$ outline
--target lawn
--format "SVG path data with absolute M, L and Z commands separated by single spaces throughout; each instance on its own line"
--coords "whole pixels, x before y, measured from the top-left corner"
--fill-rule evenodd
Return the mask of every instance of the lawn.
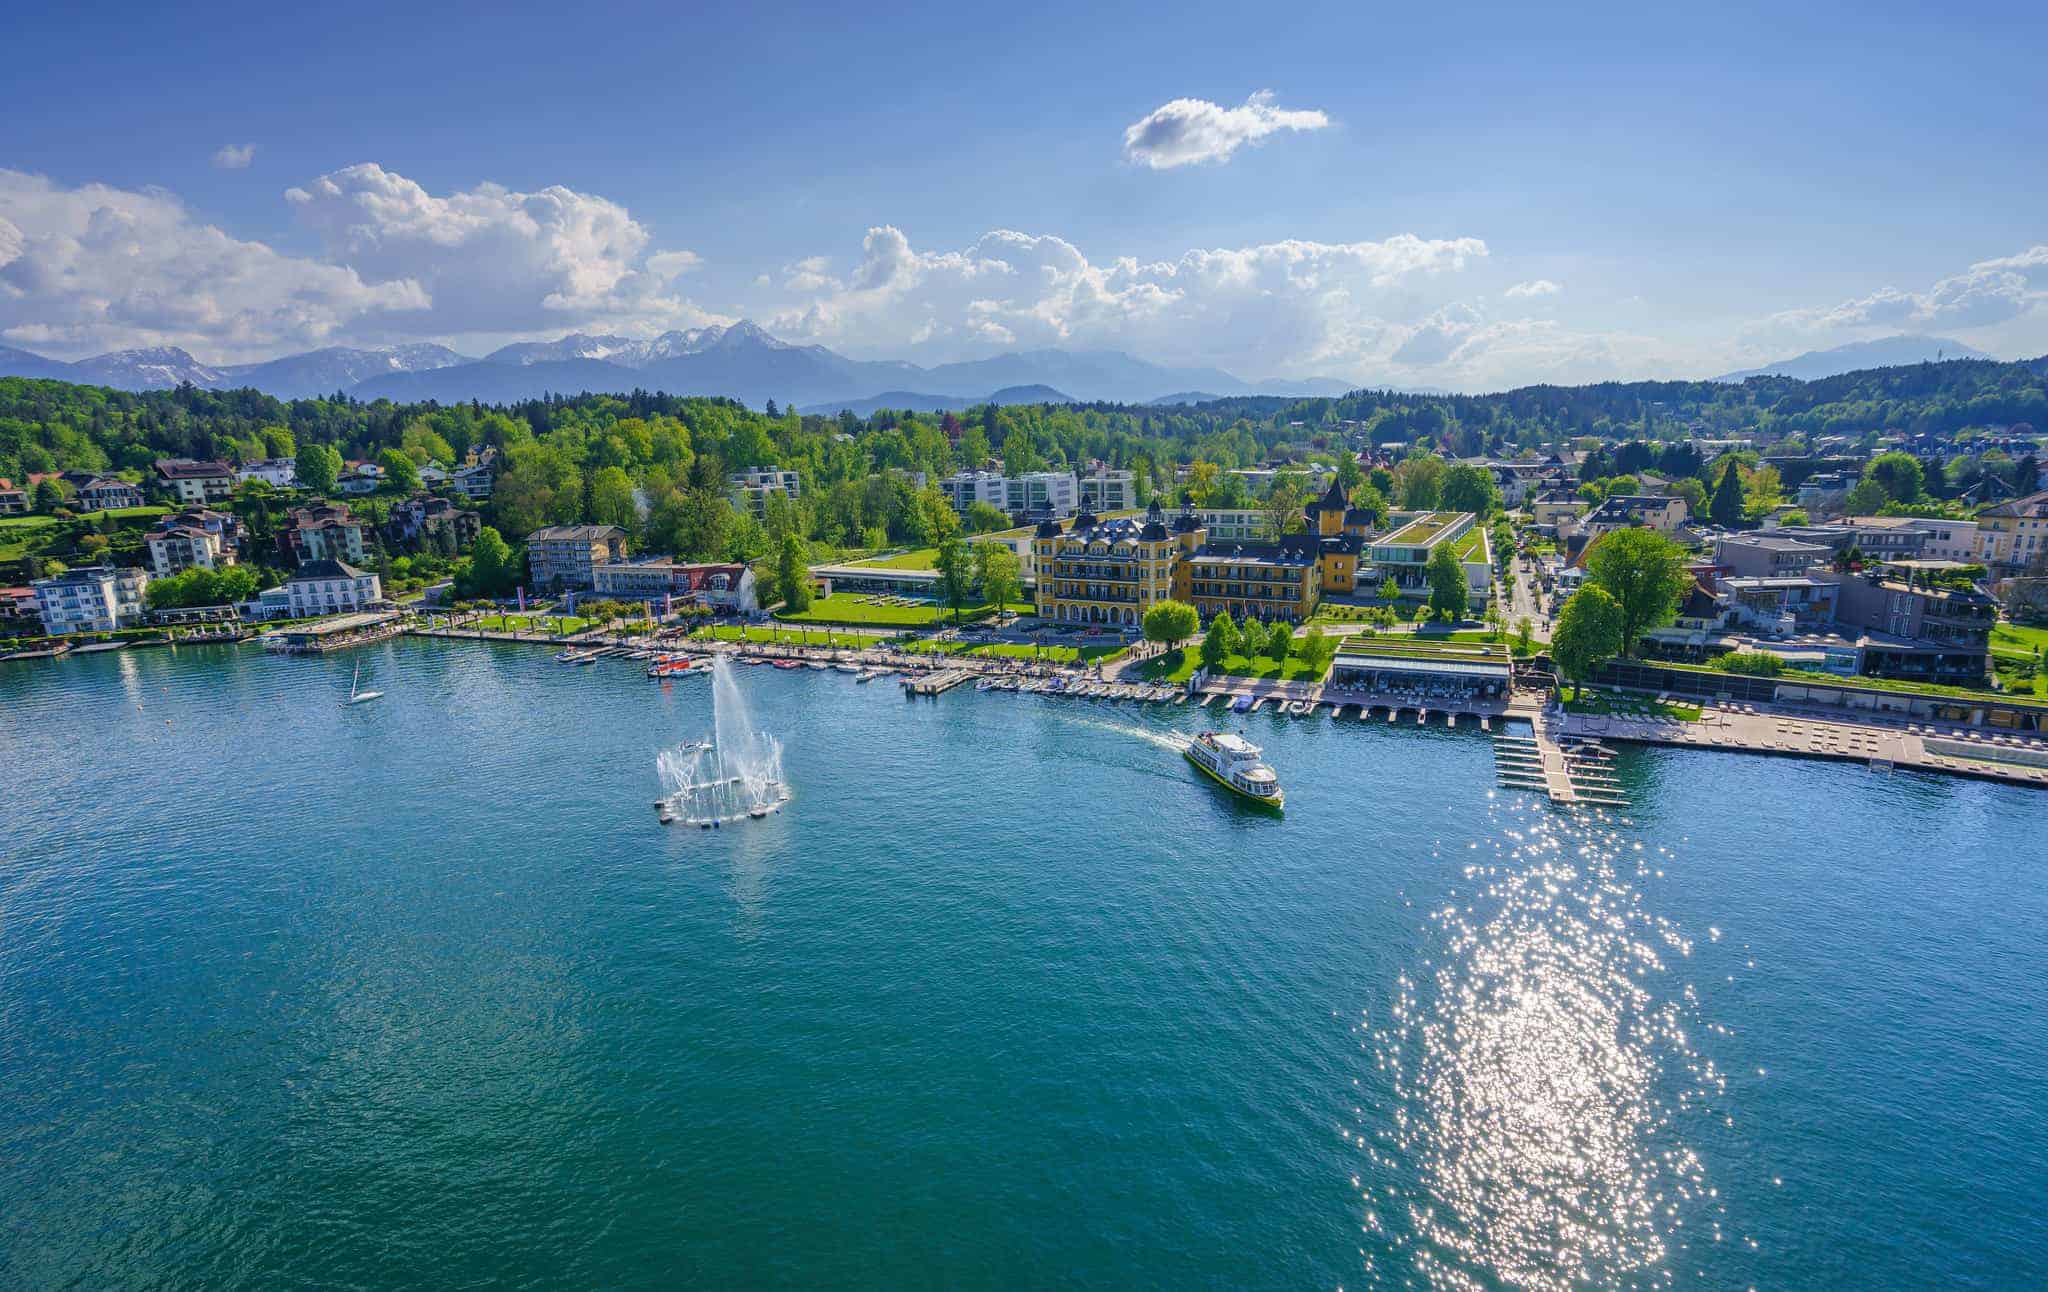
M 1242 656 L 1233 655 L 1226 657 L 1217 671 L 1234 676 L 1268 680 L 1314 682 L 1322 680 L 1328 668 L 1313 670 L 1302 660 L 1292 655 L 1281 665 L 1264 655 L 1249 660 Z M 1186 683 L 1200 663 L 1196 649 L 1173 650 L 1147 662 L 1140 671 L 1146 681 L 1164 683 Z
M 1990 644 L 1993 667 L 2003 685 L 2012 692 L 2048 698 L 2048 663 L 2044 663 L 2042 652 L 2048 649 L 2048 629 L 2000 623 L 1993 631 Z
M 935 570 L 937 548 L 924 548 L 890 555 L 867 558 L 855 561 L 853 565 L 877 568 L 912 570 Z
M 778 613 L 777 618 L 785 622 L 893 627 L 927 627 L 953 622 L 950 610 L 937 603 L 894 604 L 880 600 L 878 594 L 835 593 L 830 596 L 814 600 L 810 608 L 802 613 Z M 961 622 L 971 622 L 988 617 L 994 608 L 984 603 L 963 607 Z M 1027 614 L 1035 612 L 1034 606 L 1018 603 L 1009 607 L 1014 613 Z
M 701 628 L 691 634 L 692 638 L 779 644 L 842 647 L 857 649 L 873 646 L 883 639 L 871 634 L 847 632 L 833 633 L 829 627 L 802 629 L 728 625 Z
M 960 655 L 1009 658 L 1059 664 L 1107 662 L 1123 655 L 1128 648 L 1114 645 L 1088 645 L 1078 646 L 1049 644 L 1037 647 L 1019 643 L 971 643 L 949 640 L 911 643 L 906 649 L 916 652 L 930 652 Z
M 573 635 L 597 626 L 598 621 L 577 616 L 550 616 L 535 614 L 498 614 L 481 616 L 477 619 L 463 622 L 465 628 L 499 632 L 528 632 L 559 636 Z

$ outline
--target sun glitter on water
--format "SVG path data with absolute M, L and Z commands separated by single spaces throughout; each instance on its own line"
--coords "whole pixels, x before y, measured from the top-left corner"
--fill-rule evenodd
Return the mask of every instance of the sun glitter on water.
M 1700 1027 L 1694 991 L 1673 979 L 1672 964 L 1691 955 L 1691 945 L 1673 925 L 1645 911 L 1634 881 L 1653 875 L 1651 862 L 1600 817 L 1570 817 L 1512 799 L 1492 809 L 1497 830 L 1487 860 L 1467 862 L 1453 899 L 1432 915 L 1432 951 L 1415 975 L 1403 975 L 1383 1027 L 1361 1020 L 1356 1029 L 1391 1090 L 1387 1107 L 1358 1109 L 1358 1131 L 1346 1133 L 1373 1168 L 1352 1180 L 1365 1204 L 1364 1230 L 1379 1246 L 1364 1253 L 1367 1273 L 1388 1282 L 1422 1281 L 1441 1289 L 1668 1286 L 1689 1243 L 1721 1240 L 1726 1211 L 1685 1133 L 1685 1118 L 1725 1095 L 1725 1077 L 1692 1047 L 1687 1029 Z

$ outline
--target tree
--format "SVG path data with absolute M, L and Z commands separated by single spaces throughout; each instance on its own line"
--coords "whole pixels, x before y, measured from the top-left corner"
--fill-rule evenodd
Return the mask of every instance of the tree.
M 1305 506 L 1307 497 L 1298 474 L 1287 472 L 1275 477 L 1263 506 L 1270 533 L 1276 537 L 1305 528 Z
M 973 572 L 972 560 L 965 543 L 957 534 L 949 534 L 939 541 L 934 565 L 940 576 L 940 588 L 944 603 L 952 610 L 955 623 L 959 623 L 962 611 L 967 603 L 972 587 Z
M 1429 606 L 1431 610 L 1448 620 L 1463 619 L 1469 606 L 1469 589 L 1464 568 L 1457 554 L 1454 541 L 1438 543 L 1432 552 L 1424 570 L 1430 586 Z
M 1515 644 L 1517 652 L 1524 655 L 1531 653 L 1533 648 L 1533 627 L 1529 618 L 1520 616 L 1515 623 Z
M 417 466 L 409 456 L 397 449 L 383 449 L 378 456 L 378 464 L 384 471 L 384 486 L 393 493 L 410 494 L 420 489 L 420 479 Z
M 588 512 L 591 523 L 617 526 L 630 532 L 636 530 L 639 517 L 632 480 L 625 470 L 617 466 L 607 466 L 592 474 L 588 488 Z
M 1500 504 L 1501 494 L 1491 472 L 1482 467 L 1469 464 L 1458 464 L 1444 472 L 1440 488 L 1440 504 L 1444 509 L 1473 513 L 1483 519 Z
M 1265 653 L 1278 665 L 1284 666 L 1293 649 L 1293 638 L 1291 625 L 1285 622 L 1277 622 L 1272 625 L 1267 640 Z
M 1919 460 L 1904 452 L 1892 451 L 1876 455 L 1865 469 L 1864 479 L 1875 482 L 1883 488 L 1889 500 L 1904 503 L 1914 502 L 1922 496 L 1925 482 L 1923 468 Z
M 777 584 L 785 612 L 802 613 L 810 608 L 812 601 L 812 591 L 806 568 L 805 544 L 799 536 L 792 532 L 784 535 L 777 560 Z
M 1142 629 L 1146 639 L 1175 649 L 1196 632 L 1199 622 L 1198 613 L 1194 607 L 1184 602 L 1169 599 L 1157 602 L 1143 614 Z
M 977 534 L 1003 529 L 1009 526 L 1009 517 L 1002 510 L 987 502 L 978 500 L 970 504 L 965 519 L 967 532 Z
M 976 569 L 983 599 L 996 608 L 1000 616 L 1006 607 L 1021 600 L 1021 565 L 1017 553 L 1005 542 L 983 542 L 975 546 Z
M 1692 583 L 1683 549 L 1663 534 L 1643 527 L 1613 531 L 1596 541 L 1586 558 L 1587 582 L 1603 589 L 1618 605 L 1621 617 L 1621 655 L 1632 655 L 1642 634 L 1675 618 L 1680 599 Z
M 1745 494 L 1735 458 L 1731 457 L 1725 461 L 1722 473 L 1715 487 L 1709 506 L 1709 515 L 1714 524 L 1727 528 L 1735 527 L 1743 522 L 1745 511 Z
M 1441 486 L 1445 469 L 1442 460 L 1430 454 L 1418 454 L 1399 463 L 1394 473 L 1401 508 L 1408 510 L 1431 510 L 1440 506 Z
M 1299 644 L 1298 654 L 1308 667 L 1312 676 L 1319 678 L 1326 672 L 1335 654 L 1336 642 L 1318 626 L 1311 626 Z
M 1378 590 L 1378 598 L 1384 602 L 1394 602 L 1400 598 L 1400 587 L 1390 574 L 1383 581 Z
M 1203 460 L 1198 460 L 1190 464 L 1186 480 L 1186 489 L 1192 501 L 1198 506 L 1205 506 L 1216 491 L 1221 475 L 1220 467 L 1216 463 Z
M 316 493 L 328 493 L 332 491 L 342 465 L 339 453 L 325 444 L 309 443 L 299 447 L 295 459 L 295 477 L 298 486 Z
M 1234 651 L 1237 644 L 1237 634 L 1234 622 L 1227 612 L 1221 612 L 1212 618 L 1199 649 L 1201 664 L 1207 669 L 1213 670 L 1221 666 Z
M 1850 516 L 1864 516 L 1875 515 L 1889 503 L 1890 499 L 1883 485 L 1866 477 L 1850 490 L 1844 501 L 1844 512 Z
M 511 592 L 519 580 L 522 561 L 494 527 L 483 526 L 473 544 L 468 570 L 456 580 L 457 595 L 464 597 L 501 597 Z
M 64 498 L 61 488 L 55 480 L 45 479 L 36 484 L 34 498 L 34 510 L 39 514 L 50 515 L 64 506 Z
M 1603 664 L 1620 652 L 1625 636 L 1623 607 L 1602 586 L 1589 582 L 1567 601 L 1559 614 L 1550 643 L 1551 654 L 1561 674 L 1579 687 Z
M 1351 508 L 1369 513 L 1373 525 L 1384 523 L 1389 513 L 1390 506 L 1384 493 L 1369 482 L 1362 482 L 1351 493 Z
M 1267 645 L 1267 634 L 1265 626 L 1259 620 L 1247 618 L 1241 627 L 1238 636 L 1237 649 L 1233 653 L 1248 659 L 1255 658 L 1264 653 Z

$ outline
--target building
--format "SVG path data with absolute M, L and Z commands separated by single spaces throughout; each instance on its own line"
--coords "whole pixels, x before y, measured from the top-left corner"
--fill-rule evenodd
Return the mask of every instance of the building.
M 625 600 L 662 601 L 670 605 L 702 604 L 727 613 L 751 614 L 760 610 L 755 576 L 747 565 L 736 563 L 682 563 L 660 557 L 640 561 L 603 564 L 594 569 L 595 591 L 598 596 Z
M 764 515 L 767 497 L 778 492 L 794 502 L 800 495 L 800 481 L 798 472 L 770 465 L 752 470 L 728 475 L 728 490 L 734 505 L 744 507 L 757 517 Z
M 1773 577 L 1794 575 L 1829 566 L 1835 553 L 1829 545 L 1768 534 L 1743 533 L 1720 535 L 1715 539 L 1713 562 L 1737 577 Z
M 1965 686 L 1983 686 L 1988 675 L 1990 634 L 1997 621 L 1997 602 L 1970 588 L 1932 586 L 1918 582 L 1918 573 L 1930 563 L 1918 563 L 1873 574 L 1843 576 L 1837 616 L 1839 627 L 1865 630 L 1863 671 L 1870 675 Z
M 2048 490 L 1989 506 L 1977 515 L 1979 558 L 1998 574 L 2020 573 L 2048 555 Z
M 1500 645 L 1476 645 L 1451 652 L 1424 649 L 1389 638 L 1347 637 L 1339 644 L 1327 685 L 1331 689 L 1348 688 L 1377 693 L 1425 691 L 1440 696 L 1495 698 L 1507 696 L 1512 686 L 1513 664 L 1507 647 Z
M 1199 541 L 1200 529 L 1193 530 L 1198 542 L 1174 566 L 1174 598 L 1194 605 L 1204 620 L 1225 612 L 1237 620 L 1256 619 L 1271 622 L 1302 623 L 1311 617 L 1321 594 L 1320 548 L 1314 535 L 1298 533 L 1267 541 Z
M 26 514 L 31 508 L 31 498 L 28 491 L 14 486 L 11 481 L 0 477 L 0 516 Z
M 451 473 L 450 483 L 453 490 L 472 502 L 479 502 L 491 498 L 494 486 L 494 466 L 489 463 L 478 463 L 457 468 Z
M 145 502 L 144 494 L 138 486 L 115 477 L 95 476 L 78 486 L 72 502 L 74 510 L 82 512 L 141 507 Z
M 1134 509 L 1138 506 L 1134 475 L 1131 471 L 1112 469 L 1096 462 L 1089 471 L 1078 477 L 1078 508 L 1100 515 Z
M 294 565 L 326 559 L 360 562 L 365 560 L 364 526 L 352 514 L 344 503 L 320 503 L 308 507 L 291 509 L 289 522 L 279 535 L 280 550 Z
M 1530 505 L 1532 521 L 1537 527 L 1554 527 L 1563 522 L 1574 522 L 1589 510 L 1590 504 L 1573 490 L 1554 489 L 1545 491 L 1534 498 Z
M 1607 498 L 1585 516 L 1582 523 L 1590 542 L 1605 533 L 1624 528 L 1650 528 L 1669 535 L 1687 520 L 1688 508 L 1683 499 L 1675 496 L 1615 495 Z
M 1073 472 L 1032 472 L 1013 477 L 990 471 L 964 471 L 936 482 L 956 511 L 963 515 L 976 501 L 991 505 L 1011 516 L 1022 516 L 1029 520 L 1064 519 L 1080 511 L 1095 512 L 1080 505 L 1080 487 Z
M 293 458 L 265 458 L 241 464 L 235 473 L 239 482 L 257 480 L 276 488 L 291 488 L 296 486 L 296 464 Z
M 385 469 L 378 463 L 366 461 L 348 463 L 336 481 L 336 492 L 350 496 L 361 496 L 373 493 L 383 484 L 386 477 Z
M 1492 594 L 1491 556 L 1485 530 L 1479 527 L 1472 512 L 1394 513 L 1395 529 L 1369 543 L 1365 551 L 1370 567 L 1363 577 L 1382 582 L 1390 578 L 1403 594 L 1428 596 L 1427 564 L 1438 546 L 1452 543 L 1467 577 L 1468 595 L 1477 605 L 1484 606 Z
M 539 589 L 592 589 L 595 584 L 595 570 L 599 566 L 624 562 L 627 552 L 626 532 L 617 526 L 601 525 L 547 526 L 530 534 L 527 540 L 528 561 L 534 588 Z
M 1038 615 L 1049 623 L 1107 625 L 1136 630 L 1146 609 L 1173 595 L 1174 569 L 1188 535 L 1176 536 L 1168 528 L 1156 503 L 1144 521 L 1124 517 L 1100 522 L 1091 512 L 1078 513 L 1066 531 L 1051 517 L 1039 524 L 1032 540 L 1037 572 L 1036 599 Z
M 1327 493 L 1305 507 L 1306 532 L 1314 540 L 1319 568 L 1318 581 L 1322 590 L 1339 595 L 1348 595 L 1356 592 L 1362 557 L 1374 518 L 1371 512 L 1351 507 L 1340 481 L 1332 476 Z
M 140 568 L 79 567 L 57 576 L 32 582 L 45 632 L 52 634 L 87 631 L 110 631 L 142 624 L 146 614 L 146 590 L 151 576 Z
M 235 484 L 235 471 L 225 462 L 210 460 L 162 459 L 153 464 L 159 487 L 181 504 L 196 505 L 224 502 L 231 497 Z
M 304 562 L 285 583 L 291 617 L 296 618 L 360 611 L 383 599 L 379 577 L 332 558 Z
M 242 530 L 239 520 L 231 515 L 205 509 L 192 509 L 162 518 L 144 539 L 150 553 L 152 574 L 163 579 L 189 568 L 217 569 L 235 563 Z
M 474 543 L 481 530 L 481 518 L 478 512 L 460 507 L 447 498 L 416 494 L 392 506 L 386 532 L 394 543 L 412 546 L 421 546 L 439 542 L 443 532 L 454 550 L 464 550 Z

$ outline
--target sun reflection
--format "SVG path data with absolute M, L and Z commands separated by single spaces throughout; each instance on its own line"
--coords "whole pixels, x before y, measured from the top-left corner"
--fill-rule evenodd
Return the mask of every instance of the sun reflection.
M 1674 926 L 1644 911 L 1632 881 L 1652 875 L 1665 850 L 1646 855 L 1603 817 L 1572 818 L 1515 802 L 1494 807 L 1501 829 L 1479 860 L 1460 849 L 1462 882 L 1432 918 L 1439 937 L 1415 977 L 1402 976 L 1388 1016 L 1377 1028 L 1362 1014 L 1355 1030 L 1392 1089 L 1389 1106 L 1359 1114 L 1359 1132 L 1345 1137 L 1369 1155 L 1381 1185 L 1354 1183 L 1364 1204 L 1363 1229 L 1400 1257 L 1400 1273 L 1366 1253 L 1367 1273 L 1449 1289 L 1669 1285 L 1674 1261 L 1703 1228 L 1709 1241 L 1720 1241 L 1725 1209 L 1675 1119 L 1689 1108 L 1719 1104 L 1726 1079 L 1690 1045 L 1688 1026 L 1705 1029 L 1691 985 L 1672 983 L 1670 964 L 1692 955 L 1692 944 Z

